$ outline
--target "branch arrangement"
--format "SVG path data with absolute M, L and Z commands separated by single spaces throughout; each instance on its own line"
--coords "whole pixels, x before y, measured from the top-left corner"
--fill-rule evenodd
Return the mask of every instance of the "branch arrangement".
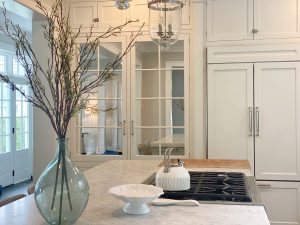
M 95 60 L 93 57 L 96 52 L 101 40 L 110 37 L 119 35 L 122 31 L 123 27 L 131 23 L 138 22 L 130 20 L 119 26 L 111 27 L 105 32 L 100 34 L 94 38 L 92 26 L 88 32 L 84 34 L 84 41 L 79 49 L 77 39 L 82 36 L 81 26 L 77 31 L 72 30 L 70 23 L 69 14 L 65 15 L 63 14 L 62 0 L 56 0 L 51 8 L 50 12 L 43 6 L 40 0 L 34 0 L 37 6 L 47 18 L 47 24 L 42 26 L 44 37 L 47 41 L 50 53 L 46 68 L 43 67 L 31 44 L 26 37 L 26 33 L 22 30 L 18 24 L 14 24 L 8 17 L 4 9 L 5 25 L 0 27 L 0 31 L 8 37 L 15 43 L 16 51 L 16 55 L 25 70 L 25 76 L 34 96 L 28 95 L 19 87 L 6 75 L 0 73 L 0 79 L 8 84 L 13 89 L 19 92 L 34 106 L 42 110 L 48 117 L 59 139 L 66 136 L 67 129 L 71 118 L 75 116 L 80 110 L 86 107 L 90 95 L 94 93 L 96 88 L 102 85 L 110 79 L 115 69 L 117 69 L 123 58 L 131 49 L 134 45 L 136 39 L 141 33 L 142 26 L 132 37 L 125 50 L 117 55 L 115 59 L 104 67 L 99 70 L 97 76 L 92 77 L 87 74 L 89 67 Z M 76 62 L 74 66 L 74 58 Z
M 45 68 L 34 50 L 25 33 L 18 24 L 14 24 L 12 20 L 8 18 L 5 7 L 3 12 L 5 20 L 4 26 L 0 26 L 0 31 L 12 40 L 15 45 L 17 58 L 25 70 L 25 76 L 27 83 L 32 91 L 32 96 L 24 92 L 21 87 L 16 85 L 7 75 L 0 74 L 0 80 L 8 84 L 11 89 L 19 92 L 31 104 L 46 113 L 59 140 L 59 145 L 58 162 L 55 170 L 56 174 L 51 209 L 54 210 L 55 201 L 59 196 L 59 215 L 58 224 L 62 224 L 62 206 L 65 184 L 70 209 L 72 212 L 72 207 L 66 163 L 65 148 L 65 138 L 70 120 L 82 109 L 86 108 L 90 96 L 94 93 L 96 88 L 102 85 L 109 80 L 124 58 L 129 52 L 134 45 L 136 39 L 141 33 L 142 26 L 132 37 L 125 50 L 117 55 L 115 59 L 104 67 L 97 71 L 97 76 L 89 76 L 87 72 L 91 65 L 95 60 L 93 57 L 96 52 L 101 40 L 110 37 L 119 35 L 124 27 L 129 24 L 135 22 L 130 20 L 119 26 L 111 27 L 105 32 L 100 34 L 95 37 L 92 26 L 89 31 L 82 34 L 81 26 L 77 31 L 72 30 L 70 23 L 69 14 L 65 15 L 63 11 L 62 0 L 55 0 L 49 12 L 43 5 L 40 0 L 34 0 L 37 6 L 47 18 L 47 24 L 42 26 L 44 37 L 48 44 L 50 51 L 49 59 Z M 78 45 L 77 40 L 79 37 L 83 37 L 85 41 Z

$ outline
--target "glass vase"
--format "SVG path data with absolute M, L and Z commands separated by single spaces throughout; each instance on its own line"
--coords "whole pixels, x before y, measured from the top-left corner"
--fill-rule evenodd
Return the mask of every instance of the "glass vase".
M 37 181 L 35 188 L 35 201 L 40 213 L 49 225 L 70 225 L 76 222 L 84 210 L 87 204 L 89 196 L 89 188 L 88 183 L 85 177 L 74 164 L 70 158 L 68 151 L 68 139 L 64 138 L 57 138 L 57 147 L 55 157 L 45 169 Z

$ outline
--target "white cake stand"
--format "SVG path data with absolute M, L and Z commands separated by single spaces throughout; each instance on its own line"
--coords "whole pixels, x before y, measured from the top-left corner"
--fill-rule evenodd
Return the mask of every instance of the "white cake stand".
M 109 193 L 113 194 L 115 197 L 125 202 L 124 206 L 123 211 L 128 214 L 132 214 L 136 215 L 147 214 L 150 212 L 150 208 L 147 204 L 158 198 L 159 196 L 163 194 L 163 190 L 162 188 L 151 185 L 139 184 L 124 184 L 126 185 L 121 185 L 114 187 L 109 190 Z

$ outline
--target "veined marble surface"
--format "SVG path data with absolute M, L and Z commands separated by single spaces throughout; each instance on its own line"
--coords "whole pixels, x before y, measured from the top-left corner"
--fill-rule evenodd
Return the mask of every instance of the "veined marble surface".
M 150 214 L 144 215 L 127 215 L 122 210 L 124 203 L 108 193 L 109 188 L 117 185 L 129 183 L 141 183 L 158 169 L 160 161 L 156 160 L 133 160 L 129 161 L 123 160 L 114 160 L 102 164 L 85 172 L 88 181 L 90 186 L 90 198 L 86 209 L 76 224 L 77 225 L 131 225 L 135 224 L 152 225 L 235 225 L 270 225 L 263 206 L 228 205 L 210 204 L 202 204 L 198 206 L 150 206 L 151 210 Z M 1 224 L 14 225 L 45 225 L 34 204 L 33 195 L 32 195 L 7 206 L 0 208 L 0 218 Z M 201 169 L 197 168 L 197 170 L 218 171 L 236 171 L 233 169 Z M 250 175 L 249 170 L 243 171 Z M 196 170 L 192 168 L 188 170 Z

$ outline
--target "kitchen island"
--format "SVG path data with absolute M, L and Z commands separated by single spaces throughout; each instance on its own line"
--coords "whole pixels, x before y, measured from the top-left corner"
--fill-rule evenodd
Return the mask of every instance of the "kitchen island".
M 151 206 L 151 210 L 150 214 L 144 215 L 127 215 L 122 210 L 124 203 L 108 193 L 109 188 L 117 185 L 131 183 L 141 183 L 158 169 L 160 161 L 156 160 L 133 160 L 129 161 L 123 160 L 112 160 L 84 172 L 90 185 L 90 196 L 88 204 L 84 212 L 75 225 L 131 225 L 135 224 L 152 225 L 162 224 L 169 225 L 183 224 L 188 225 L 268 225 L 270 224 L 263 206 L 235 205 L 213 204 L 200 204 L 200 206 Z M 4 207 L 0 208 L 0 224 L 7 225 L 47 225 L 39 214 L 34 202 L 34 196 L 31 195 Z M 221 168 L 219 163 L 216 169 L 206 163 L 206 168 L 188 168 L 189 170 L 210 171 L 238 171 L 246 173 L 247 175 L 252 174 L 248 168 Z

